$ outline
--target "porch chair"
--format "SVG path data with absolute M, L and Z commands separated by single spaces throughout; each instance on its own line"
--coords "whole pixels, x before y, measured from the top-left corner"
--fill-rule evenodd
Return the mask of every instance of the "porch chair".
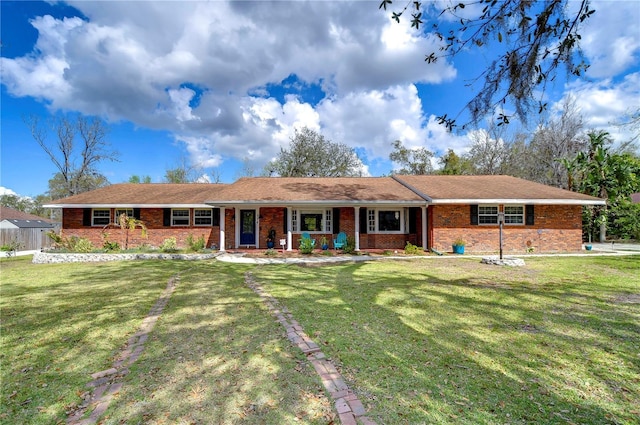
M 308 232 L 303 232 L 301 235 L 301 243 L 302 241 L 302 240 L 309 239 L 311 240 L 311 244 L 315 249 L 316 240 L 311 238 Z
M 347 240 L 347 236 L 345 232 L 340 232 L 337 236 L 337 238 L 333 240 L 334 248 L 335 249 L 343 249 L 346 244 Z

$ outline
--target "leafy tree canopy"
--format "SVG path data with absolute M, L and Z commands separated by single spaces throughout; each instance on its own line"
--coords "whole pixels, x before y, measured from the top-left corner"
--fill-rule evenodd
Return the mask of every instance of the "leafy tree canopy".
M 460 0 L 452 2 L 435 2 L 401 1 L 399 7 L 391 0 L 382 0 L 378 8 L 391 12 L 391 18 L 397 22 L 408 18 L 415 29 L 428 28 L 424 22 L 432 23 L 430 29 L 442 43 L 438 51 L 426 52 L 425 61 L 429 63 L 454 57 L 462 51 L 472 48 L 497 51 L 496 56 L 475 79 L 483 82 L 480 89 L 466 106 L 471 116 L 471 123 L 477 123 L 485 117 L 497 113 L 498 125 L 508 124 L 512 116 L 502 109 L 507 102 L 515 108 L 515 114 L 523 122 L 527 122 L 527 113 L 535 108 L 541 113 L 548 105 L 542 100 L 535 100 L 536 92 L 544 93 L 546 84 L 554 79 L 558 70 L 563 67 L 572 75 L 581 76 L 587 68 L 579 47 L 581 25 L 596 11 L 589 8 L 589 1 L 549 0 L 538 1 L 522 0 Z M 437 118 L 451 130 L 456 125 L 456 118 L 444 114 Z
M 362 176 L 362 163 L 354 150 L 345 144 L 328 140 L 316 131 L 304 127 L 300 130 L 296 129 L 295 136 L 290 139 L 290 145 L 288 149 L 282 148 L 277 157 L 266 165 L 265 170 L 268 175 L 276 175 L 284 177 L 335 177 Z
M 433 173 L 433 169 L 432 160 L 435 154 L 423 147 L 412 149 L 405 147 L 400 140 L 396 140 L 393 144 L 393 149 L 388 158 L 395 163 L 400 165 L 402 168 L 392 171 L 396 174 L 424 175 Z

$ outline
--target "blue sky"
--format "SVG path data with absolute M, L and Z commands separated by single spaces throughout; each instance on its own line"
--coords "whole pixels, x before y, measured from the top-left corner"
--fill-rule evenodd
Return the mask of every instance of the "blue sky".
M 58 112 L 101 116 L 111 127 L 108 141 L 120 154 L 120 162 L 103 162 L 99 169 L 113 183 L 126 182 L 131 175 L 150 176 L 153 182 L 161 182 L 166 170 L 186 161 L 198 167 L 203 175 L 230 183 L 241 174 L 244 161 L 257 172 L 289 142 L 295 128 L 307 125 L 332 140 L 354 147 L 363 160 L 364 171 L 373 176 L 389 173 L 394 167 L 388 160 L 393 140 L 400 139 L 408 147 L 425 147 L 439 154 L 450 148 L 461 154 L 472 144 L 468 133 L 449 134 L 434 121 L 438 114 L 456 115 L 473 94 L 464 84 L 482 71 L 492 52 L 473 50 L 451 61 L 428 65 L 422 60 L 435 43 L 433 38 L 392 22 L 388 15 L 378 10 L 378 2 L 349 1 L 275 2 L 126 1 L 15 2 L 1 1 L 1 107 L 0 192 L 31 196 L 46 193 L 48 180 L 57 170 L 33 139 L 21 117 L 34 114 L 45 119 Z M 583 30 L 582 46 L 591 66 L 586 76 L 578 80 L 559 79 L 546 92 L 554 113 L 566 96 L 574 96 L 588 127 L 608 130 L 619 142 L 631 136 L 613 124 L 640 105 L 640 1 L 592 1 L 596 13 Z

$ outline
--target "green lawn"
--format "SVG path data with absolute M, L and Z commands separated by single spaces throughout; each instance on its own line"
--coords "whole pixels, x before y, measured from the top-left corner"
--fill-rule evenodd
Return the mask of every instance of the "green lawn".
M 333 361 L 369 411 L 367 415 L 381 424 L 405 424 L 637 423 L 640 407 L 640 257 L 527 258 L 527 267 L 514 268 L 480 265 L 477 259 L 428 259 L 305 267 L 287 265 L 245 266 L 214 262 L 155 261 L 96 264 L 35 265 L 22 258 L 0 261 L 1 373 L 0 423 L 46 424 L 64 422 L 65 410 L 78 403 L 92 372 L 107 369 L 130 335 L 134 333 L 173 275 L 179 275 L 179 284 L 145 346 L 145 350 L 126 377 L 102 423 L 203 424 L 326 424 L 337 418 L 317 376 L 243 279 L 247 271 L 287 308 Z
M 368 408 L 370 417 L 382 424 L 493 424 L 556 423 L 595 424 L 614 423 L 637 424 L 640 416 L 640 256 L 631 257 L 547 258 L 528 258 L 525 268 L 504 268 L 479 264 L 477 259 L 451 259 L 398 262 L 375 262 L 321 268 L 295 267 L 263 268 L 256 272 L 256 278 L 297 317 L 307 332 L 339 366 L 340 370 Z

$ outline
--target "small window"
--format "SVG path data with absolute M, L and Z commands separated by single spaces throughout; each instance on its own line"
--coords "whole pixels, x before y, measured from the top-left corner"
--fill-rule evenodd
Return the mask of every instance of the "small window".
M 504 218 L 505 216 L 504 223 L 507 224 L 513 224 L 520 225 L 524 224 L 524 206 L 504 206 Z
M 92 209 L 92 226 L 104 226 L 110 224 L 110 209 Z
M 213 222 L 213 218 L 212 209 L 194 209 L 194 226 L 212 226 Z
M 478 206 L 478 224 L 498 224 L 498 206 Z
M 189 209 L 172 209 L 171 214 L 171 226 L 189 226 L 190 222 L 189 217 Z
M 120 216 L 125 213 L 128 218 L 134 217 L 134 213 L 133 209 L 116 209 L 115 214 L 115 219 L 114 221 L 118 224 L 119 224 Z

